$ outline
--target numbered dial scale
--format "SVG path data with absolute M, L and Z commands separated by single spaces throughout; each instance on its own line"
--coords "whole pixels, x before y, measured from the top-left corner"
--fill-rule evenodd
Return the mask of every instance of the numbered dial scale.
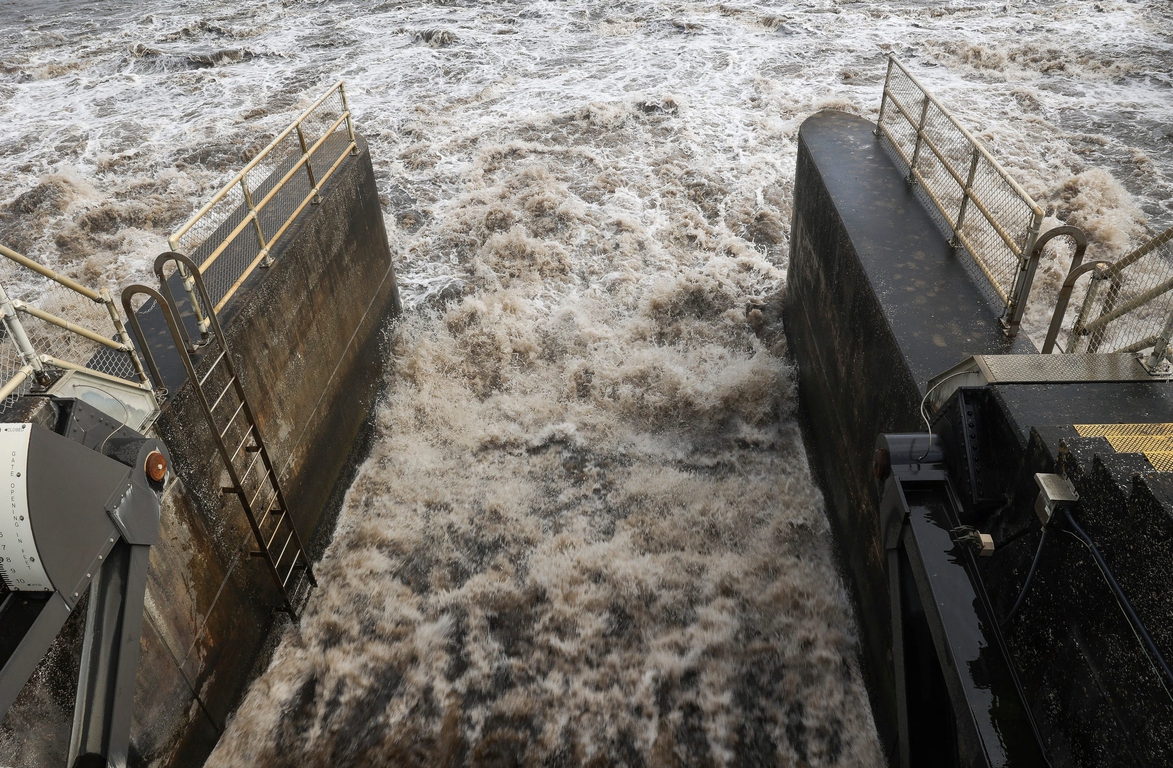
M 3 501 L 0 510 L 0 579 L 10 591 L 52 591 L 53 587 L 45 571 L 34 539 L 29 515 L 27 489 L 27 463 L 31 424 L 0 423 L 0 457 L 4 480 Z

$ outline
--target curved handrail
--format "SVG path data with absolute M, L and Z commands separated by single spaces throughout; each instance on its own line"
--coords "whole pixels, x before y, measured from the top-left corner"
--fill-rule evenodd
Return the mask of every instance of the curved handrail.
M 192 272 L 195 277 L 195 284 L 200 298 L 205 302 L 210 302 L 210 298 L 198 267 L 192 259 L 182 253 L 174 251 L 169 251 L 158 255 L 154 263 L 154 269 L 156 274 L 162 282 L 161 287 L 174 305 L 174 298 L 169 286 L 163 278 L 163 266 L 170 261 L 176 262 L 177 266 L 185 267 Z M 213 328 L 221 335 L 218 322 L 215 322 L 214 315 L 209 315 Z
M 1063 284 L 1058 297 L 1050 326 L 1042 350 L 1042 354 L 1050 354 L 1054 349 L 1063 318 L 1068 307 L 1075 283 L 1084 274 L 1102 268 L 1110 266 L 1112 262 L 1105 260 L 1094 260 L 1085 264 L 1073 266 Z
M 166 391 L 164 381 L 155 362 L 154 357 L 133 306 L 132 300 L 136 295 L 144 294 L 148 296 L 158 304 L 169 327 L 173 336 L 178 332 L 171 310 L 163 296 L 156 290 L 148 286 L 140 284 L 131 284 L 123 289 L 121 296 L 121 302 L 130 324 L 142 345 L 143 356 L 147 365 L 149 372 L 156 385 L 156 389 L 162 393 Z
M 163 268 L 168 261 L 175 260 L 184 283 L 184 287 L 197 318 L 201 332 L 205 337 L 210 323 L 209 317 L 200 313 L 200 305 L 195 294 L 196 280 L 195 276 L 200 275 L 199 271 L 191 260 L 176 252 L 165 252 L 157 257 L 154 263 L 154 271 L 169 304 L 179 321 L 179 328 L 182 335 L 175 338 L 182 339 L 189 353 L 195 353 L 200 345 L 193 342 L 181 315 Z M 207 301 L 206 290 L 200 290 L 201 298 Z M 201 279 L 198 284 L 203 284 Z
M 179 316 L 179 313 L 170 286 L 163 278 L 163 266 L 169 261 L 174 261 L 181 268 L 185 267 L 191 271 L 199 298 L 208 306 L 212 306 L 211 301 L 201 274 L 191 258 L 179 252 L 172 251 L 160 254 L 155 261 L 155 270 L 161 281 L 161 287 Z M 209 322 L 209 326 L 217 341 L 223 349 L 228 349 L 226 339 L 215 312 L 210 312 L 206 317 Z M 186 337 L 190 344 L 190 338 L 186 336 L 186 329 L 181 322 Z
M 1063 225 L 1051 229 L 1038 237 L 1021 272 L 1021 282 L 1012 295 L 1006 325 L 1007 336 L 1013 337 L 1017 334 L 1027 303 L 1039 261 L 1047 244 L 1056 237 L 1065 236 L 1069 237 L 1075 242 L 1076 248 L 1072 260 L 1072 269 L 1082 262 L 1088 243 L 1085 233 L 1077 227 L 1069 225 Z

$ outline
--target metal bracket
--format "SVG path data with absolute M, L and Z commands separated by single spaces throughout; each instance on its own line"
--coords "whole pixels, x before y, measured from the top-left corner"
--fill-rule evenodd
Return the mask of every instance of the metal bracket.
M 1147 355 L 1143 353 L 1137 353 L 1137 359 L 1140 365 L 1153 376 L 1164 379 L 1173 378 L 1173 365 L 1167 355 Z M 1154 358 L 1160 358 L 1155 361 Z
M 1079 500 L 1079 495 L 1069 480 L 1062 475 L 1051 473 L 1036 473 L 1034 477 L 1040 489 L 1035 504 L 1035 511 L 1042 525 L 1046 526 L 1053 517 L 1056 510 L 1062 505 L 1074 503 Z

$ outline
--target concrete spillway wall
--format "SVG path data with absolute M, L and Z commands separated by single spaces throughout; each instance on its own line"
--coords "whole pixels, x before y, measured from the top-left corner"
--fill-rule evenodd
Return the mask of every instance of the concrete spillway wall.
M 1028 339 L 1009 340 L 1003 335 L 994 314 L 944 238 L 873 136 L 874 124 L 853 115 L 826 110 L 809 118 L 800 128 L 788 283 L 784 317 L 790 349 L 798 363 L 804 433 L 812 468 L 826 499 L 828 513 L 861 628 L 861 655 L 879 735 L 889 754 L 894 754 L 896 738 L 895 685 L 892 668 L 890 612 L 872 457 L 878 433 L 924 431 L 919 408 L 929 380 L 971 354 L 1035 352 Z
M 284 491 L 303 541 L 309 542 L 319 527 L 329 525 L 331 504 L 347 481 L 356 442 L 369 415 L 383 377 L 382 327 L 401 307 L 367 144 L 359 137 L 357 154 L 347 158 L 324 187 L 321 204 L 307 207 L 273 252 L 274 266 L 253 274 L 220 317 L 261 431 L 281 475 Z M 248 555 L 256 543 L 240 506 L 219 493 L 223 466 L 189 383 L 172 389 L 156 428 L 169 447 L 178 479 L 165 494 L 159 544 L 152 548 L 132 732 L 131 765 L 200 766 L 216 742 L 228 716 L 243 695 L 277 621 L 278 593 L 262 561 Z M 0 726 L 0 765 L 59 766 L 66 763 L 83 612 L 79 609 Z M 167 351 L 155 349 L 162 369 L 168 369 Z

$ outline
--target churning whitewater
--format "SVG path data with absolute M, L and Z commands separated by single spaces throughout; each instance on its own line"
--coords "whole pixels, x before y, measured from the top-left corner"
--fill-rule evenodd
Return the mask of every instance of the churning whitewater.
M 778 316 L 785 282 L 797 126 L 825 106 L 876 116 L 887 50 L 898 52 L 1046 208 L 1050 218 L 1086 228 L 1095 258 L 1115 258 L 1154 228 L 1173 224 L 1173 13 L 1168 5 L 1127 2 L 937 3 L 810 2 L 712 5 L 683 2 L 231 3 L 143 3 L 0 3 L 0 241 L 86 281 L 118 285 L 145 277 L 165 238 L 324 87 L 345 77 L 357 128 L 369 141 L 407 312 L 385 332 L 389 370 L 369 453 L 348 493 L 301 624 L 290 628 L 224 731 L 210 766 L 605 765 L 645 766 L 884 765 L 861 680 L 853 613 L 834 560 L 822 500 L 810 477 L 796 421 L 794 381 Z M 1026 330 L 1038 337 L 1070 258 L 1058 250 L 1041 268 Z

